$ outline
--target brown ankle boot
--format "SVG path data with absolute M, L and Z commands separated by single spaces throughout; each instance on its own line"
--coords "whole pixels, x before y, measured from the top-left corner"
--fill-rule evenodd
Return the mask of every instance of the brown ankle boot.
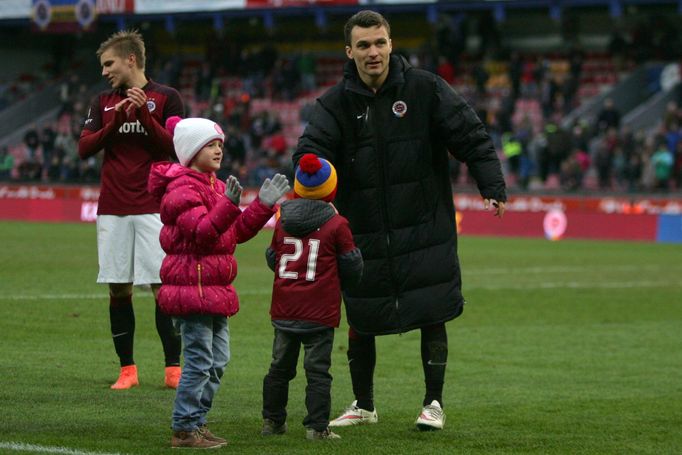
M 208 440 L 201 435 L 198 430 L 192 431 L 174 431 L 171 441 L 171 448 L 191 448 L 204 449 L 217 448 L 222 446 L 222 444 L 218 442 Z
M 223 438 L 219 437 L 215 435 L 208 429 L 207 425 L 203 425 L 198 428 L 198 431 L 201 436 L 205 439 L 209 441 L 212 441 L 217 442 L 223 445 L 227 445 L 227 440 Z

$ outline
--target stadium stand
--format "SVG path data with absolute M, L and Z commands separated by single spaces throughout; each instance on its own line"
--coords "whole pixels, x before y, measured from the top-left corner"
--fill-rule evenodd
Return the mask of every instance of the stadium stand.
M 664 90 L 660 82 L 665 65 L 676 60 L 660 41 L 643 41 L 642 30 L 647 21 L 661 21 L 660 16 L 642 14 L 628 26 L 598 17 L 588 10 L 581 18 L 589 30 L 576 32 L 548 24 L 546 13 L 535 9 L 533 22 L 544 34 L 542 40 L 533 39 L 532 27 L 524 29 L 510 10 L 506 25 L 492 23 L 492 31 L 478 27 L 484 16 L 474 12 L 442 14 L 434 24 L 423 23 L 424 34 L 413 32 L 404 41 L 410 45 L 393 50 L 401 53 L 414 64 L 443 75 L 475 107 L 489 129 L 500 154 L 509 185 L 519 191 L 675 191 L 682 188 L 682 157 L 678 150 L 681 120 L 679 78 Z M 148 24 L 151 78 L 179 87 L 192 115 L 208 116 L 222 123 L 235 137 L 236 153 L 226 157 L 223 173 L 234 172 L 248 184 L 258 184 L 258 176 L 290 167 L 289 156 L 304 126 L 307 108 L 317 95 L 340 79 L 345 58 L 336 35 L 322 42 L 310 39 L 315 27 L 311 22 L 304 29 L 296 22 L 258 37 L 246 27 L 244 42 L 230 42 L 228 55 L 219 43 L 235 38 L 202 34 L 199 24 L 188 20 L 187 31 L 170 34 L 157 24 Z M 71 143 L 96 85 L 62 78 L 59 82 L 60 105 L 41 118 L 29 117 L 9 134 L 0 135 L 0 146 L 6 146 L 15 163 L 8 178 L 19 181 L 86 182 L 97 177 L 97 161 L 74 164 Z M 597 116 L 607 96 L 615 99 L 620 121 L 613 131 L 599 127 Z M 28 146 L 23 138 L 32 129 L 55 131 L 54 149 L 45 153 L 43 141 L 36 147 Z M 466 170 L 452 161 L 453 184 L 463 189 L 472 188 Z M 410 14 L 396 14 L 396 28 L 411 21 Z M 278 43 L 277 33 L 300 41 L 293 43 Z M 180 41 L 196 35 L 195 44 L 180 46 Z M 8 108 L 22 111 L 22 101 L 14 100 Z M 671 43 L 677 38 L 668 27 L 662 27 Z M 652 64 L 641 56 L 667 57 Z M 263 128 L 264 117 L 278 127 Z M 655 176 L 669 174 L 664 184 Z M 601 26 L 598 37 L 589 34 Z M 459 35 L 468 29 L 468 41 Z M 301 49 L 315 50 L 302 55 Z

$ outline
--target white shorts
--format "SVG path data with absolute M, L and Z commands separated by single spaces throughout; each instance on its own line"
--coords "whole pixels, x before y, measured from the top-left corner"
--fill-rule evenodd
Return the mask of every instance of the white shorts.
M 122 216 L 110 215 L 97 215 L 97 224 L 98 254 L 99 268 L 98 283 L 132 283 L 136 285 L 147 284 L 156 284 L 161 282 L 159 274 L 161 265 L 165 254 L 160 245 L 159 237 L 162 226 L 160 214 L 148 214 Z

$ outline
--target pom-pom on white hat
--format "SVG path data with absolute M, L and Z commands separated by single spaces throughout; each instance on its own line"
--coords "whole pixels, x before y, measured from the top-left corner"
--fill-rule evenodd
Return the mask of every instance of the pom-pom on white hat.
M 224 141 L 225 136 L 221 127 L 216 123 L 210 120 L 203 118 L 190 118 L 182 119 L 177 116 L 171 116 L 166 121 L 166 129 L 170 132 L 173 137 L 173 141 L 176 154 L 181 165 L 187 166 L 198 152 L 206 145 L 215 140 Z

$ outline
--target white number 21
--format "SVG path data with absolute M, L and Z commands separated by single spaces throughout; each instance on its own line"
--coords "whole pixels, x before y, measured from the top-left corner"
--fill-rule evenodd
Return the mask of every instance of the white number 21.
M 294 245 L 294 252 L 290 254 L 283 254 L 280 259 L 278 272 L 280 277 L 284 279 L 298 279 L 298 272 L 288 271 L 286 269 L 287 263 L 291 261 L 294 262 L 300 259 L 303 249 L 303 243 L 299 238 L 285 237 L 284 236 L 283 241 L 284 244 Z M 315 276 L 320 240 L 318 239 L 309 239 L 308 243 L 309 247 L 309 253 L 307 261 L 307 268 L 305 277 L 307 281 L 315 281 Z

